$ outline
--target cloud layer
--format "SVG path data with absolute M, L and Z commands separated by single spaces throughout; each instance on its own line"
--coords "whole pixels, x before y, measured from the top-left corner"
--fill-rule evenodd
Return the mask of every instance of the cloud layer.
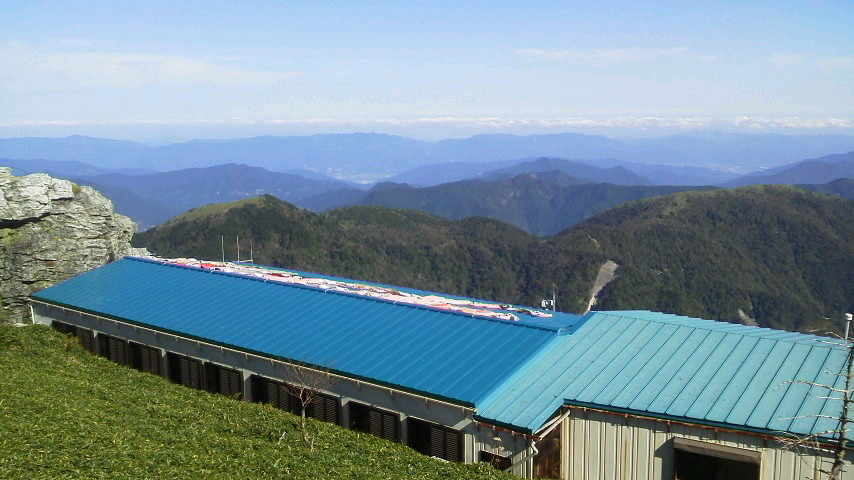
M 672 117 L 626 116 L 603 118 L 576 117 L 543 118 L 521 117 L 464 117 L 446 116 L 441 117 L 393 118 L 340 118 L 318 117 L 269 119 L 263 120 L 239 118 L 195 120 L 177 120 L 161 119 L 100 122 L 79 122 L 68 120 L 0 123 L 1 127 L 32 126 L 142 125 L 295 125 L 420 126 L 435 125 L 455 127 L 497 129 L 521 127 L 566 128 L 607 128 L 656 129 L 660 128 L 675 129 L 687 129 L 728 128 L 756 130 L 807 129 L 854 129 L 854 117 L 825 117 L 817 118 L 740 116 L 723 118 L 711 117 Z
M 0 85 L 13 92 L 24 93 L 50 89 L 61 83 L 65 88 L 99 87 L 136 88 L 150 85 L 175 86 L 205 85 L 235 87 L 253 87 L 277 85 L 293 77 L 295 73 L 261 71 L 204 61 L 179 55 L 93 51 L 49 52 L 18 42 L 0 43 Z M 75 47 L 83 44 L 80 40 L 74 42 Z
M 678 55 L 688 52 L 690 48 L 680 46 L 668 48 L 644 48 L 640 47 L 618 48 L 609 48 L 586 50 L 574 48 L 556 50 L 542 49 L 520 49 L 514 50 L 517 54 L 530 57 L 552 60 L 558 60 L 576 63 L 617 63 L 647 60 Z

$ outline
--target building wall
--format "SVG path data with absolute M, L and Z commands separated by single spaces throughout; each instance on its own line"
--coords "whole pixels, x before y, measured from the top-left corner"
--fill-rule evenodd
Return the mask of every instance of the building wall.
M 832 463 L 830 456 L 804 451 L 786 450 L 780 442 L 769 437 L 636 417 L 575 407 L 571 407 L 571 413 L 562 423 L 562 476 L 567 479 L 636 480 L 672 480 L 674 476 L 674 449 L 672 443 L 674 436 L 761 452 L 760 476 L 761 480 L 820 480 L 828 477 L 819 470 L 829 470 Z M 849 455 L 843 479 L 854 480 L 854 455 Z
M 412 417 L 438 424 L 463 432 L 463 457 L 467 463 L 478 462 L 481 450 L 511 458 L 514 462 L 524 457 L 528 449 L 529 441 L 525 436 L 474 422 L 472 409 L 370 383 L 342 377 L 334 376 L 317 390 L 339 398 L 341 406 L 341 425 L 349 425 L 349 402 L 353 401 L 400 414 L 400 438 L 406 444 L 407 432 L 407 418 Z M 251 375 L 258 375 L 289 383 L 299 383 L 295 375 L 295 367 L 286 363 L 152 330 L 105 318 L 49 305 L 32 302 L 33 323 L 51 325 L 53 320 L 93 330 L 96 334 L 104 334 L 143 344 L 161 349 L 163 365 L 167 351 L 226 366 L 242 371 L 244 385 L 244 399 L 251 400 Z M 531 477 L 531 460 L 514 468 L 514 474 L 525 477 Z M 168 372 L 168 368 L 161 368 L 164 373 Z

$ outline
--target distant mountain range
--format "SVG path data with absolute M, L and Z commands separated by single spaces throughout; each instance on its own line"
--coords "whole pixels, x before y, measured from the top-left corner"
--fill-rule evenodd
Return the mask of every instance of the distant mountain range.
M 619 181 L 615 179 L 602 179 L 602 181 L 621 184 L 684 185 L 716 185 L 739 177 L 736 173 L 701 167 L 681 165 L 646 164 L 622 161 L 614 159 L 565 160 L 552 158 L 492 162 L 453 162 L 427 165 L 414 168 L 390 177 L 386 181 L 397 183 L 404 183 L 416 186 L 432 186 L 462 180 L 479 178 L 503 168 L 518 166 L 522 163 L 529 164 L 528 168 L 516 169 L 516 173 L 526 173 L 536 171 L 562 170 L 574 175 L 571 167 L 567 168 L 560 165 L 546 166 L 548 165 L 534 166 L 530 164 L 536 160 L 560 160 L 570 165 L 580 164 L 605 169 L 621 167 L 640 179 L 630 181 Z
M 273 195 L 283 200 L 296 201 L 326 192 L 351 187 L 346 183 L 332 179 L 322 180 L 306 178 L 293 174 L 273 172 L 257 167 L 233 164 L 226 164 L 204 168 L 195 168 L 146 174 L 130 175 L 118 173 L 107 173 L 79 176 L 53 174 L 80 184 L 94 187 L 113 201 L 117 212 L 130 216 L 143 229 L 163 222 L 172 217 L 190 209 L 212 203 L 224 202 L 266 194 Z
M 552 236 L 592 215 L 628 201 L 703 187 L 690 187 L 627 185 L 617 185 L 610 183 L 596 183 L 570 176 L 559 169 L 555 171 L 524 173 L 508 178 L 502 174 L 497 181 L 469 180 L 416 189 L 405 185 L 383 185 L 372 189 L 352 205 L 372 205 L 413 209 L 435 214 L 450 219 L 458 219 L 475 216 L 489 217 L 503 221 L 539 236 Z
M 164 256 L 221 257 L 220 236 L 226 236 L 226 258 L 234 258 L 233 238 L 253 239 L 255 262 L 502 301 L 536 305 L 557 284 L 559 309 L 583 312 L 592 301 L 597 309 L 648 309 L 787 329 L 838 328 L 842 313 L 854 309 L 850 292 L 854 274 L 854 202 L 790 187 L 753 186 L 730 190 L 688 191 L 630 202 L 595 215 L 552 238 L 538 238 L 499 221 L 475 217 L 454 222 L 420 212 L 379 207 L 353 207 L 315 214 L 267 196 L 193 210 L 137 236 L 134 242 Z M 594 295 L 594 279 L 611 262 L 617 265 L 616 276 Z
M 161 170 L 211 166 L 226 163 L 242 163 L 278 171 L 297 168 L 320 172 L 341 178 L 387 176 L 424 165 L 453 162 L 471 163 L 504 161 L 545 156 L 585 160 L 616 159 L 621 162 L 646 164 L 698 166 L 720 170 L 756 170 L 798 160 L 854 150 L 854 136 L 832 135 L 754 135 L 713 132 L 696 132 L 655 139 L 617 140 L 602 136 L 569 133 L 525 136 L 497 134 L 430 142 L 374 133 L 332 134 L 305 136 L 271 136 L 224 140 L 198 140 L 162 146 L 149 146 L 134 142 L 77 136 L 62 138 L 0 138 L 0 157 L 20 159 L 74 160 L 105 168 L 145 168 Z
M 854 178 L 854 151 L 843 154 L 837 154 L 793 163 L 766 170 L 755 172 L 726 183 L 725 186 L 741 186 L 755 184 L 820 184 L 827 183 L 840 178 Z
M 471 179 L 418 188 L 394 182 L 381 183 L 368 191 L 318 173 L 297 169 L 290 173 L 274 172 L 258 167 L 234 164 L 160 172 L 137 169 L 108 169 L 74 161 L 0 159 L 20 174 L 36 171 L 46 171 L 52 175 L 95 187 L 113 201 L 118 212 L 128 215 L 144 229 L 160 223 L 186 210 L 207 204 L 269 194 L 311 210 L 320 211 L 352 205 L 375 205 L 415 209 L 455 219 L 471 216 L 483 216 L 499 219 L 538 235 L 552 235 L 598 212 L 627 201 L 680 191 L 709 188 L 694 186 L 650 186 L 651 181 L 631 170 L 638 165 L 612 160 L 599 160 L 600 166 L 594 166 L 589 162 L 547 158 L 511 162 L 455 163 L 442 170 L 442 165 L 420 167 L 399 176 L 413 179 L 431 172 L 446 172 L 445 179 L 468 175 Z M 770 175 L 751 174 L 734 183 L 778 182 L 797 184 L 811 190 L 843 196 L 850 194 L 845 183 L 807 183 L 819 179 L 837 179 L 837 175 L 854 177 L 852 152 L 787 165 L 773 170 Z M 652 164 L 646 172 L 659 179 L 669 174 L 671 178 L 687 175 L 714 175 L 713 171 L 696 167 L 672 167 Z
M 854 178 L 841 178 L 825 184 L 799 184 L 795 186 L 812 191 L 837 196 L 851 200 L 854 200 Z

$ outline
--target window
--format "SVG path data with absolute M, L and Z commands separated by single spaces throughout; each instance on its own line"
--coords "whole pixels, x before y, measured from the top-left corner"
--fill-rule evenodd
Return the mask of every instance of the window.
M 727 479 L 758 480 L 759 476 L 761 457 L 761 452 L 677 437 L 673 441 L 675 457 L 675 472 L 674 479 L 679 480 L 723 480 Z
M 240 371 L 211 363 L 205 363 L 207 386 L 207 390 L 213 393 L 217 393 L 236 398 L 242 397 L 243 389 L 243 379 Z
M 297 415 L 301 414 L 302 405 L 296 387 L 285 383 L 259 376 L 253 375 L 251 379 L 252 385 L 252 400 L 259 403 L 267 403 Z M 312 401 L 306 408 L 306 416 L 335 424 L 340 424 L 340 407 L 339 400 L 334 396 L 313 392 Z
M 292 412 L 299 413 L 298 407 L 293 405 L 294 402 L 291 393 L 286 384 L 259 376 L 255 375 L 251 376 L 252 388 L 252 401 L 259 403 L 266 403 L 280 409 Z
M 462 433 L 458 431 L 435 424 L 413 418 L 407 419 L 408 435 L 408 440 L 407 444 L 412 448 L 426 455 L 445 459 L 451 461 L 463 461 L 462 443 Z
M 319 420 L 335 424 L 340 424 L 340 413 L 339 402 L 337 398 L 332 396 L 320 393 L 315 393 L 310 404 L 306 410 L 306 415 Z
M 131 366 L 136 369 L 145 372 L 154 374 L 160 376 L 162 371 L 161 360 L 161 351 L 156 348 L 132 342 L 129 343 L 130 351 Z
M 167 355 L 169 379 L 176 383 L 192 388 L 199 389 L 203 389 L 204 385 L 203 380 L 202 362 L 183 355 L 170 352 Z
M 479 462 L 483 463 L 487 463 L 491 465 L 495 468 L 502 471 L 507 469 L 511 467 L 512 463 L 510 458 L 492 453 L 484 451 L 480 451 L 479 458 Z
M 400 425 L 399 418 L 397 414 L 379 409 L 355 402 L 349 402 L 349 428 L 355 430 L 372 434 L 393 441 L 399 441 L 400 437 L 399 429 Z
M 123 365 L 130 365 L 127 341 L 119 338 L 104 334 L 99 333 L 97 337 L 98 343 L 98 352 L 101 356 L 105 357 L 118 364 Z

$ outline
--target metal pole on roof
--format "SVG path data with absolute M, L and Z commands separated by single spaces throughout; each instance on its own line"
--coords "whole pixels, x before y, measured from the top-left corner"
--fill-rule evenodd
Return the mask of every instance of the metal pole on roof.
M 849 337 L 849 332 L 851 323 L 854 318 L 854 316 L 850 313 L 846 313 L 845 316 L 846 317 L 846 321 L 844 333 L 844 339 L 847 341 Z

